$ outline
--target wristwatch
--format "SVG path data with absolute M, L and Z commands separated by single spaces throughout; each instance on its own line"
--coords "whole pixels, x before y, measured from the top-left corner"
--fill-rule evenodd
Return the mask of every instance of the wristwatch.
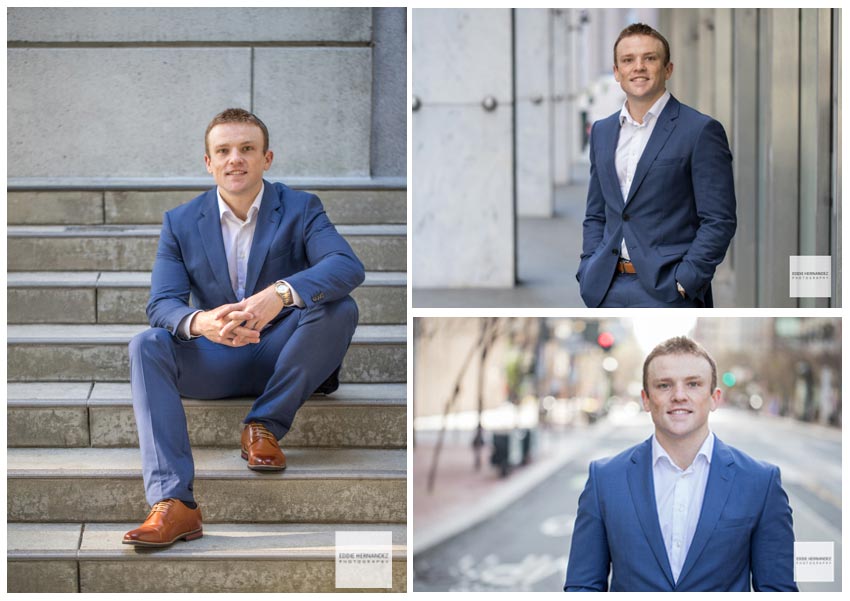
M 278 280 L 280 281 L 275 282 L 274 288 L 276 293 L 278 294 L 283 302 L 284 307 L 288 307 L 294 305 L 294 302 L 291 289 L 283 280 Z

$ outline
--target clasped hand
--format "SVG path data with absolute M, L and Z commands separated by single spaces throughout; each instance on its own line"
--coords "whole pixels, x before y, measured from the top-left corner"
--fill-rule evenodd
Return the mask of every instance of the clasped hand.
M 260 340 L 260 331 L 283 309 L 283 301 L 271 286 L 237 303 L 227 304 L 214 309 L 197 314 L 192 323 L 190 332 L 194 335 L 201 335 L 214 342 L 232 347 L 240 347 L 249 344 L 257 344 Z

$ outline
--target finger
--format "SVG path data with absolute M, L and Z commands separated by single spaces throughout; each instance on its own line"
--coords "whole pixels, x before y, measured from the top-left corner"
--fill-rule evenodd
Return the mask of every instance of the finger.
M 247 340 L 242 336 L 235 336 L 227 340 L 227 345 L 233 347 L 231 348 L 236 348 L 244 346 L 250 343 L 252 341 Z
M 255 344 L 259 342 L 259 338 L 255 339 L 249 339 L 244 336 L 236 336 L 234 339 L 234 346 L 239 347 L 244 346 L 248 344 Z
M 255 316 L 251 313 L 246 311 L 232 311 L 224 316 L 221 320 L 235 321 L 239 324 L 248 320 L 254 319 Z
M 224 327 L 219 330 L 219 335 L 223 338 L 233 338 L 233 332 L 240 324 L 240 322 L 230 321 Z
M 215 319 L 222 319 L 226 315 L 232 312 L 244 309 L 245 305 L 244 301 L 238 303 L 223 305 L 214 311 L 213 315 Z
M 234 337 L 239 337 L 245 339 L 249 341 L 255 340 L 259 340 L 259 332 L 256 331 L 243 326 L 237 326 L 233 331 Z

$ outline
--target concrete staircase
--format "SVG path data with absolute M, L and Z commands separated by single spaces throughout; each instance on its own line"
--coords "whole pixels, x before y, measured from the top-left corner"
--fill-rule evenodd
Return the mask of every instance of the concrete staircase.
M 8 200 L 8 321 L 7 582 L 8 592 L 236 592 L 335 591 L 334 532 L 340 530 L 392 531 L 393 546 L 393 591 L 406 591 L 406 202 L 403 188 L 317 190 L 331 218 L 366 265 L 367 281 L 354 293 L 362 316 L 341 373 L 342 387 L 334 394 L 309 399 L 283 443 L 289 466 L 283 473 L 258 473 L 248 470 L 239 455 L 240 424 L 253 399 L 183 400 L 196 464 L 195 490 L 205 518 L 203 538 L 162 550 L 140 550 L 120 544 L 123 533 L 141 523 L 147 513 L 129 383 L 127 342 L 147 327 L 144 313 L 162 211 L 193 198 L 199 190 L 11 191 Z

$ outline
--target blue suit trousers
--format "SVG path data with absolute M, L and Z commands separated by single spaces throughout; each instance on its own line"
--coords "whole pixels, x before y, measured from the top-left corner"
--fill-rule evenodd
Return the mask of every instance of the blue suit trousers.
M 133 337 L 129 346 L 132 396 L 141 452 L 146 498 L 150 506 L 167 497 L 193 502 L 194 466 L 181 396 L 199 399 L 218 399 L 242 396 L 257 396 L 243 423 L 260 422 L 280 440 L 289 430 L 298 409 L 341 363 L 349 345 L 358 321 L 357 305 L 349 295 L 339 300 L 315 305 L 309 308 L 295 308 L 261 332 L 260 342 L 237 348 L 228 347 L 203 338 L 182 340 L 163 328 L 151 328 Z

